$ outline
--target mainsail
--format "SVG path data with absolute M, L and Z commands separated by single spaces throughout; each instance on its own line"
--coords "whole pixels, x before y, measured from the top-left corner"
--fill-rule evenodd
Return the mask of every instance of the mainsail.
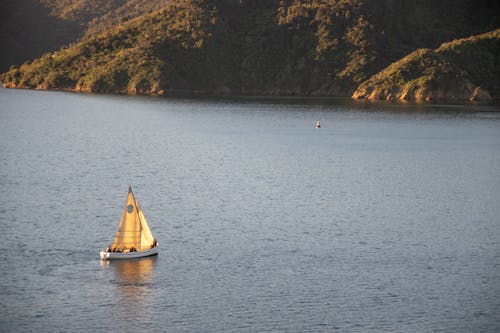
M 138 251 L 144 250 L 152 248 L 156 241 L 153 236 L 142 211 L 135 200 L 131 187 L 129 187 L 129 191 L 119 227 L 112 245 L 111 248 L 114 250 L 118 250 L 122 251 L 134 249 Z

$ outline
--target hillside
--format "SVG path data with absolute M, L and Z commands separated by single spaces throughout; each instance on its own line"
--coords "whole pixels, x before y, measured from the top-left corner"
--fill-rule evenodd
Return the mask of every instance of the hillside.
M 72 90 L 76 91 L 137 94 L 169 94 L 183 92 L 211 94 L 216 93 L 298 95 L 351 95 L 358 85 L 391 63 L 418 48 L 435 48 L 445 41 L 485 32 L 500 26 L 500 6 L 496 1 L 446 0 L 438 2 L 427 0 L 418 1 L 332 0 L 328 1 L 200 0 L 186 0 L 158 2 L 133 0 L 112 1 L 96 0 L 40 0 L 53 18 L 86 26 L 81 34 L 86 36 L 77 43 L 46 54 L 11 70 L 0 77 L 5 87 Z
M 82 29 L 78 24 L 61 20 L 55 17 L 50 16 L 49 10 L 44 7 L 36 0 L 25 0 L 21 1 L 0 1 L 0 72 L 8 70 L 11 65 L 19 65 L 30 59 L 41 56 L 45 52 L 59 49 L 62 46 L 70 43 L 77 39 Z
M 102 32 L 112 27 L 133 19 L 160 9 L 166 6 L 170 2 L 176 2 L 173 0 L 39 0 L 44 7 L 50 10 L 50 15 L 59 19 L 71 22 L 76 22 L 83 26 L 85 36 L 90 36 L 97 33 Z
M 454 100 L 465 101 L 487 101 L 500 98 L 500 29 L 491 32 L 442 44 L 439 48 L 434 50 L 428 49 L 420 49 L 392 64 L 360 85 L 353 95 L 354 99 L 387 100 L 414 101 Z
M 185 2 L 180 4 L 173 4 L 154 14 L 135 20 L 116 29 L 86 39 L 82 42 L 59 51 L 47 54 L 31 63 L 24 64 L 19 68 L 15 68 L 3 75 L 2 80 L 7 87 L 74 90 L 84 92 L 163 94 L 163 90 L 171 84 L 182 86 L 183 81 L 190 75 L 185 68 L 180 67 L 182 59 L 196 57 L 208 32 L 203 29 L 209 26 L 210 17 L 209 9 Z M 177 67 L 169 67 L 165 59 L 168 55 L 177 59 Z M 201 54 L 198 60 L 202 61 Z
M 21 0 L 17 1 L 0 1 L 0 45 L 2 45 L 2 52 L 0 52 L 0 72 L 7 71 L 11 65 L 19 65 L 28 60 L 41 56 L 45 53 L 54 51 L 69 44 L 74 43 L 86 36 L 101 32 L 132 19 L 163 7 L 170 0 Z

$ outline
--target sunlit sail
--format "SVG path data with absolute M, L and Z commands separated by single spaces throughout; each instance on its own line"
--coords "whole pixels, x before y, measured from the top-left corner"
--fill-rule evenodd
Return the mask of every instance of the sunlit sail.
M 129 187 L 129 191 L 119 227 L 112 244 L 106 248 L 106 250 L 100 252 L 101 259 L 113 259 L 136 258 L 158 254 L 158 245 L 156 240 L 153 235 L 142 210 L 137 201 L 135 199 L 131 187 Z

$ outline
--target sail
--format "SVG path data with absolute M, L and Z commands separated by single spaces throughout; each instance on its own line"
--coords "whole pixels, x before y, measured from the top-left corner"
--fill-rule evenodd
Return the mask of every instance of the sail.
M 129 187 L 129 191 L 119 227 L 112 245 L 112 249 L 120 249 L 122 250 L 135 248 L 136 249 L 140 249 L 141 245 L 141 224 L 139 220 L 139 213 L 137 207 L 136 202 L 133 195 L 131 187 Z
M 139 219 L 141 226 L 141 230 L 140 247 L 143 251 L 144 250 L 152 248 L 155 243 L 155 239 L 150 229 L 146 219 L 140 206 L 138 202 L 137 204 L 139 217 Z

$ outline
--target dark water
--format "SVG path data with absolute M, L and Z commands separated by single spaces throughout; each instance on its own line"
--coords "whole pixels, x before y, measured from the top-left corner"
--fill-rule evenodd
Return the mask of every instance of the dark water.
M 55 331 L 109 332 L 160 331 L 180 332 L 265 331 L 308 332 L 352 331 L 357 332 L 499 332 L 500 328 L 500 110 L 494 108 L 385 106 L 351 104 L 345 101 L 291 100 L 252 100 L 224 101 L 89 96 L 66 93 L 0 90 L 0 332 Z M 113 240 L 130 183 L 162 248 L 157 258 L 102 264 L 97 253 Z M 322 129 L 314 129 L 315 120 L 321 119 Z

